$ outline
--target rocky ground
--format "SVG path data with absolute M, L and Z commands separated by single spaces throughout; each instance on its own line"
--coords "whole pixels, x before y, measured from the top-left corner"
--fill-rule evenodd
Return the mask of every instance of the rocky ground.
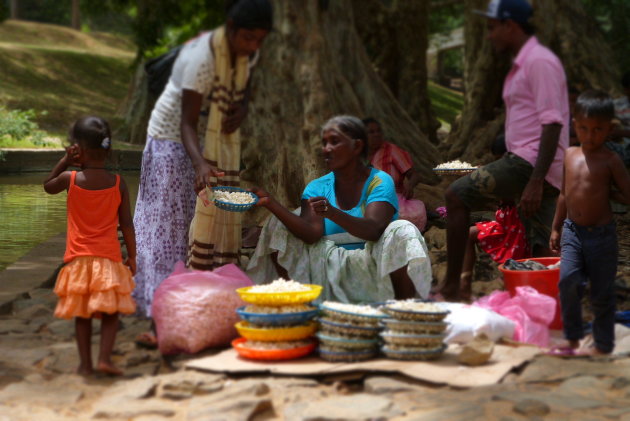
M 611 420 L 630 421 L 630 355 L 593 359 L 563 359 L 539 356 L 506 376 L 501 383 L 491 386 L 463 389 L 414 381 L 401 376 L 364 375 L 326 376 L 314 378 L 297 378 L 258 376 L 230 376 L 185 370 L 182 365 L 191 357 L 181 356 L 165 361 L 157 351 L 140 348 L 134 342 L 135 336 L 148 328 L 148 322 L 132 317 L 124 317 L 115 348 L 114 362 L 125 370 L 125 376 L 117 378 L 98 376 L 85 378 L 72 374 L 78 363 L 72 322 L 53 319 L 52 314 L 56 300 L 51 288 L 35 288 L 25 292 L 5 306 L 0 317 L 0 421 L 17 420 L 81 420 L 88 419 L 139 420 L 440 420 Z M 474 292 L 480 294 L 501 286 L 494 268 L 481 259 L 476 279 L 486 279 L 474 283 Z M 436 226 L 427 233 L 436 272 L 442 271 L 444 258 L 444 231 Z M 627 308 L 628 301 L 625 288 L 627 265 L 620 267 L 620 305 Z M 621 242 L 625 244 L 630 226 L 629 219 L 622 216 L 619 220 Z M 95 322 L 94 353 L 97 352 L 99 322 Z M 622 259 L 628 259 L 628 246 L 622 244 Z

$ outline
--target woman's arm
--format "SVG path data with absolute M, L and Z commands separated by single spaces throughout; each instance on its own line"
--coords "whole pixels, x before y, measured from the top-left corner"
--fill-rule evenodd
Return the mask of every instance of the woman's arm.
M 350 234 L 367 241 L 378 241 L 395 214 L 395 209 L 390 203 L 382 201 L 376 201 L 368 204 L 366 208 L 364 216 L 360 218 L 352 216 L 336 208 L 329 205 L 327 200 L 323 197 L 313 197 L 308 200 L 311 209 L 313 213 L 329 219 L 343 228 Z
M 193 167 L 195 171 L 195 191 L 201 191 L 206 185 L 210 184 L 210 178 L 214 176 L 219 177 L 223 176 L 224 172 L 219 172 L 216 167 L 210 165 L 203 157 L 199 143 L 197 129 L 198 119 L 201 108 L 203 98 L 201 94 L 192 90 L 182 89 L 182 96 L 181 125 L 181 134 L 182 142 L 192 162 Z
M 408 199 L 412 199 L 415 186 L 419 183 L 420 179 L 420 174 L 415 171 L 412 166 L 404 175 L 403 182 L 403 196 Z
M 307 200 L 302 200 L 301 207 L 301 215 L 294 214 L 272 197 L 269 193 L 262 189 L 258 188 L 252 188 L 251 191 L 259 197 L 259 201 L 256 205 L 265 207 L 277 217 L 287 228 L 291 233 L 303 241 L 308 244 L 312 244 L 321 239 L 324 233 L 324 228 L 323 217 L 316 215 L 312 210 Z
M 64 155 L 58 162 L 48 176 L 44 181 L 44 190 L 50 194 L 56 194 L 69 188 L 71 174 L 65 170 L 70 166 L 79 166 L 79 158 L 80 150 L 78 145 L 73 145 L 65 149 L 67 150 Z
M 120 182 L 121 202 L 119 209 L 119 225 L 122 232 L 127 251 L 127 258 L 124 263 L 130 268 L 132 274 L 136 274 L 136 246 L 135 231 L 131 215 L 130 208 L 129 192 L 124 180 L 121 176 Z

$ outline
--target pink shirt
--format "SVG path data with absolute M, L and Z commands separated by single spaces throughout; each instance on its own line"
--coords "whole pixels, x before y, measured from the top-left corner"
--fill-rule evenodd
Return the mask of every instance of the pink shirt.
M 536 37 L 532 36 L 521 48 L 504 83 L 503 90 L 503 98 L 506 105 L 506 119 L 505 126 L 507 150 L 524 159 L 534 166 L 538 155 L 542 125 L 557 123 L 562 125 L 559 144 L 554 158 L 545 179 L 556 188 L 561 188 L 564 153 L 569 144 L 569 109 L 567 83 L 562 63 L 550 50 L 539 43 Z

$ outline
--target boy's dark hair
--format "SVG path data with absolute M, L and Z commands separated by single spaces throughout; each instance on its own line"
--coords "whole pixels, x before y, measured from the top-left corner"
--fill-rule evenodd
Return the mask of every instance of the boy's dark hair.
M 515 23 L 519 25 L 524 33 L 527 35 L 534 35 L 535 33 L 535 29 L 534 25 L 528 22 L 521 22 L 515 21 Z
M 603 118 L 612 120 L 615 116 L 614 106 L 612 98 L 606 92 L 595 90 L 588 90 L 584 92 L 577 98 L 575 106 L 575 117 L 598 118 Z
M 111 132 L 108 122 L 101 118 L 94 116 L 87 116 L 79 119 L 73 124 L 70 130 L 69 135 L 71 141 L 75 142 L 88 149 L 109 151 L 111 147 Z
M 362 120 L 363 124 L 367 127 L 369 124 L 374 123 L 378 125 L 379 127 L 381 126 L 380 124 L 375 118 L 371 117 L 367 117 Z
M 626 89 L 630 88 L 630 71 L 627 72 L 626 71 L 622 77 L 621 84 L 622 82 L 622 87 Z
M 368 151 L 367 129 L 363 121 L 356 117 L 347 115 L 340 115 L 331 118 L 323 125 L 321 130 L 322 134 L 326 130 L 336 127 L 344 134 L 352 139 L 358 139 L 363 140 L 363 148 L 361 153 L 362 157 L 367 159 Z
M 262 29 L 270 31 L 273 26 L 273 9 L 269 0 L 235 0 L 231 1 L 226 1 L 226 15 L 228 19 L 232 19 L 236 28 L 253 29 Z

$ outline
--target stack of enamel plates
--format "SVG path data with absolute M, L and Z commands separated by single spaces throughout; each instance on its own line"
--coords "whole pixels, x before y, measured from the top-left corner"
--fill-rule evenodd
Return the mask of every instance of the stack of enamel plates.
M 319 311 L 316 307 L 309 305 L 311 301 L 317 298 L 321 291 L 321 286 L 299 284 L 293 281 L 279 280 L 264 286 L 242 288 L 237 291 L 242 299 L 250 305 L 238 308 L 236 313 L 243 319 L 234 326 L 242 337 L 233 342 L 233 346 L 242 357 L 251 359 L 272 360 L 279 360 L 297 358 L 308 354 L 315 349 L 316 341 L 313 337 L 318 327 L 317 322 L 313 320 Z
M 381 349 L 388 358 L 408 360 L 429 360 L 439 358 L 447 347 L 444 341 L 447 324 L 443 321 L 448 312 L 437 305 L 416 300 L 407 300 L 403 301 L 389 301 L 381 310 L 393 318 L 382 319 L 381 323 L 385 329 L 380 335 L 383 339 L 384 343 Z
M 327 361 L 336 362 L 345 362 L 360 361 L 372 358 L 379 354 L 379 341 L 378 334 L 381 328 L 378 322 L 388 316 L 375 307 L 364 305 L 356 305 L 327 301 L 319 306 L 322 313 L 320 320 L 320 330 L 317 334 L 320 341 L 319 352 L 321 358 Z

